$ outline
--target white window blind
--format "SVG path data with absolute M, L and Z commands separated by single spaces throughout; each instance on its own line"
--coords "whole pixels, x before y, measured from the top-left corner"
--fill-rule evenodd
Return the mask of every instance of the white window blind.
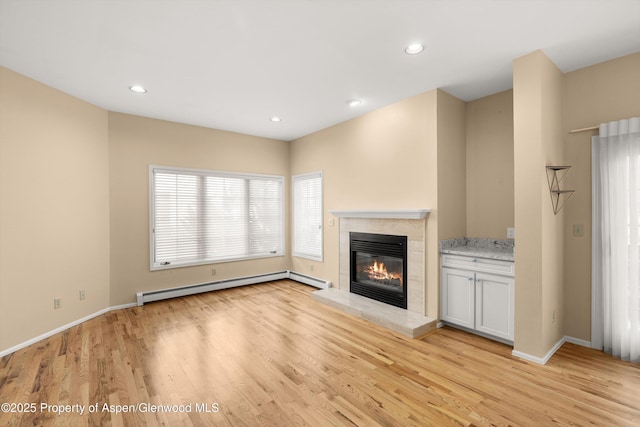
M 224 261 L 283 255 L 283 177 L 277 176 L 238 174 L 210 171 L 165 168 L 152 166 L 150 171 L 151 207 L 151 269 L 157 269 Z
M 323 220 L 322 213 L 323 209 L 322 204 L 322 172 L 311 173 L 293 176 L 292 180 L 293 216 L 293 255 L 296 256 L 322 261 L 323 255 L 323 233 L 322 226 Z

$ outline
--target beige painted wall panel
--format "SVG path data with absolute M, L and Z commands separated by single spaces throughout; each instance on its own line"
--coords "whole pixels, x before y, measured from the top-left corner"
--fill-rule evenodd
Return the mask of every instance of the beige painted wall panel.
M 150 271 L 149 233 L 149 165 L 175 166 L 189 168 L 280 175 L 285 176 L 285 188 L 289 188 L 289 143 L 228 132 L 116 113 L 109 113 L 110 160 L 111 176 L 110 186 L 111 225 L 111 305 L 134 302 L 136 292 L 148 291 L 287 270 L 289 266 L 288 256 L 178 268 L 160 271 Z M 285 226 L 285 243 L 288 238 L 288 222 Z M 212 268 L 216 268 L 216 275 L 212 276 Z M 285 215 L 289 216 L 287 203 Z
M 514 107 L 514 171 L 516 243 L 515 262 L 515 332 L 514 349 L 527 354 L 541 357 L 545 353 L 541 342 L 542 302 L 541 282 L 542 278 L 542 229 L 541 212 L 544 193 L 542 185 L 544 162 L 541 145 L 542 135 L 542 107 L 539 57 L 533 53 L 515 60 L 513 64 L 514 80 L 513 97 Z
M 438 212 L 442 214 L 438 217 L 438 234 L 428 241 L 427 250 L 436 253 L 430 258 L 433 262 L 427 265 L 428 272 L 438 273 L 429 279 L 439 284 L 440 279 L 439 252 L 439 242 L 445 239 L 467 237 L 466 226 L 467 211 L 466 204 L 466 178 L 467 174 L 466 159 L 465 102 L 441 90 L 437 90 L 437 144 L 438 148 L 437 175 Z M 439 318 L 440 286 L 427 288 L 427 310 L 430 316 Z
M 564 238 L 564 209 L 554 215 L 550 196 L 546 169 L 542 168 L 543 175 L 542 180 L 542 252 L 543 260 L 542 293 L 543 347 L 550 350 L 563 336 L 562 326 L 564 285 L 563 280 L 564 262 L 563 258 Z M 565 165 L 563 141 L 563 106 L 562 102 L 563 90 L 563 73 L 545 56 L 541 56 L 542 72 L 542 147 L 545 165 Z
M 297 174 L 321 170 L 324 178 L 324 261 L 320 263 L 292 256 L 292 270 L 330 280 L 334 283 L 339 283 L 339 221 L 331 216 L 329 210 L 429 208 L 434 209 L 427 220 L 428 260 L 428 299 L 437 295 L 438 265 L 437 240 L 437 177 L 436 114 L 437 91 L 432 91 L 394 104 L 299 139 L 291 143 L 291 174 Z M 437 310 L 437 300 L 427 302 L 431 310 Z M 330 225 L 331 219 L 335 219 L 335 225 Z
M 591 141 L 591 136 L 598 132 L 593 131 L 569 134 L 570 130 L 594 126 L 604 122 L 626 118 L 640 116 L 640 52 L 568 73 L 564 77 L 564 112 L 565 158 L 572 168 L 565 180 L 567 187 L 577 190 L 564 209 L 565 215 L 565 288 L 563 326 L 565 335 L 591 342 Z M 585 236 L 573 236 L 573 224 L 582 224 Z
M 466 237 L 467 209 L 466 205 L 467 183 L 466 144 L 466 106 L 465 102 L 441 90 L 438 90 L 438 112 L 437 116 L 438 124 L 438 205 L 440 212 L 447 212 L 439 221 L 439 240 L 445 239 Z
M 514 227 L 514 167 L 513 116 L 513 90 L 509 90 L 466 103 L 466 137 L 467 151 L 466 155 L 467 177 L 467 237 L 507 239 L 507 227 Z
M 0 351 L 11 347 L 103 309 L 109 306 L 109 276 L 108 117 L 105 111 L 4 68 L 0 70 Z M 54 311 L 53 298 L 61 298 L 61 308 Z M 80 301 L 79 290 L 85 290 L 86 300 Z
M 562 216 L 553 215 L 545 167 L 562 161 L 562 75 L 555 65 L 539 50 L 514 61 L 514 158 L 516 239 L 515 276 L 515 335 L 514 350 L 542 359 L 562 337 L 562 320 L 552 318 L 555 310 L 560 317 L 559 311 L 562 307 L 563 283 L 562 249 L 563 245 Z

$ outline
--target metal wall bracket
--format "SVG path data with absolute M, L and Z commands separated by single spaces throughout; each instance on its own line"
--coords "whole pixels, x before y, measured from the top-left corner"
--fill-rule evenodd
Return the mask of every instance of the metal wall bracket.
M 553 210 L 555 216 L 562 209 L 568 200 L 574 194 L 575 190 L 560 189 L 560 183 L 567 173 L 571 166 L 546 166 L 547 177 Z

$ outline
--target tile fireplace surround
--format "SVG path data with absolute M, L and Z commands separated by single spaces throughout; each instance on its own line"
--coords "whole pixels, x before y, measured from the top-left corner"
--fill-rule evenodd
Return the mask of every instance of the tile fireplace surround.
M 339 218 L 339 282 L 337 287 L 316 291 L 311 295 L 314 299 L 413 338 L 423 335 L 436 327 L 436 320 L 425 316 L 426 277 L 425 259 L 426 241 L 426 223 L 429 209 L 416 209 L 415 210 L 353 211 L 331 211 L 331 214 Z M 407 236 L 408 248 L 407 271 L 407 310 L 350 293 L 350 274 L 349 267 L 350 257 L 349 232 L 401 235 Z

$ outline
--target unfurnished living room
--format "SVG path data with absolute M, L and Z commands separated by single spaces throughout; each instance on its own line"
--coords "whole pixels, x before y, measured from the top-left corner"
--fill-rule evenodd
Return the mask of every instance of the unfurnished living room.
M 638 426 L 640 419 L 640 0 L 252 0 L 148 1 L 0 0 L 0 425 L 209 426 Z

